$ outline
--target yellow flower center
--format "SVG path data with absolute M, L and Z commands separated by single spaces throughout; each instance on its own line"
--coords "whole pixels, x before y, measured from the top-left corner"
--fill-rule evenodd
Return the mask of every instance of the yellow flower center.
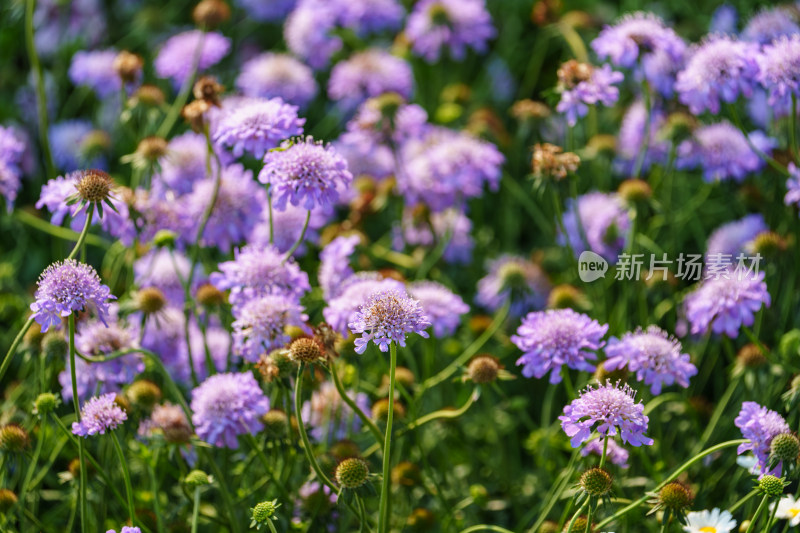
M 800 514 L 800 508 L 790 508 L 788 512 L 791 518 L 793 518 Z
M 703 533 L 716 533 L 717 531 L 716 527 L 710 526 L 706 526 L 699 529 L 699 531 Z

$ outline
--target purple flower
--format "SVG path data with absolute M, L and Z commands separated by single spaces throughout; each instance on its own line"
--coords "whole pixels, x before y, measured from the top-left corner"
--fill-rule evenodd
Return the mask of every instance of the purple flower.
M 525 353 L 517 360 L 516 365 L 524 365 L 522 371 L 523 376 L 540 378 L 550 371 L 549 382 L 553 384 L 561 382 L 562 377 L 560 373 L 563 366 L 583 371 L 592 372 L 596 367 L 587 360 L 594 360 L 598 357 L 593 351 L 601 348 L 604 344 L 602 338 L 608 330 L 608 325 L 602 325 L 586 315 L 578 313 L 571 309 L 560 309 L 532 312 L 525 316 L 515 335 L 511 337 L 512 342 Z
M 348 326 L 353 333 L 363 335 L 355 340 L 355 352 L 363 354 L 371 339 L 383 353 L 389 350 L 389 346 L 393 341 L 404 347 L 407 333 L 415 333 L 425 338 L 429 338 L 429 334 L 425 331 L 431 324 L 419 301 L 408 296 L 404 291 L 393 289 L 376 291 L 368 296 Z
M 323 311 L 323 316 L 325 320 L 334 330 L 343 335 L 348 335 L 348 325 L 355 320 L 360 307 L 371 293 L 382 291 L 405 291 L 403 283 L 391 278 L 383 279 L 381 275 L 375 272 L 363 272 L 351 276 L 343 281 L 336 292 L 329 296 L 328 305 Z
M 695 130 L 693 138 L 684 141 L 678 146 L 676 167 L 683 169 L 702 166 L 704 178 L 707 182 L 730 179 L 741 181 L 749 174 L 757 171 L 764 167 L 765 163 L 758 154 L 754 152 L 743 133 L 727 121 L 702 126 Z M 776 146 L 775 141 L 757 130 L 749 133 L 749 139 L 759 151 L 769 153 Z
M 793 205 L 800 206 L 800 169 L 792 161 L 788 165 L 788 169 L 790 176 L 786 181 L 787 192 L 784 198 L 784 203 L 787 205 Z
M 643 75 L 646 80 L 667 98 L 671 95 L 674 75 L 683 62 L 686 49 L 686 45 L 682 39 L 658 17 L 651 13 L 637 12 L 623 17 L 613 26 L 606 26 L 590 45 L 601 59 L 608 58 L 614 66 L 633 69 L 639 76 Z
M 800 33 L 795 33 L 790 36 L 783 36 L 764 46 L 761 53 L 756 57 L 759 68 L 757 79 L 764 87 L 768 91 L 769 97 L 767 102 L 770 107 L 776 107 L 780 110 L 787 110 L 791 109 L 792 96 L 796 99 L 800 91 L 800 80 L 796 74 L 800 68 Z
M 349 436 L 358 432 L 361 427 L 361 420 L 347 404 L 342 399 L 333 383 L 325 380 L 313 393 L 309 401 L 305 402 L 302 407 L 303 422 L 310 428 L 309 434 L 318 441 L 322 441 L 327 437 L 328 442 L 345 439 Z M 348 393 L 363 412 L 370 412 L 370 401 L 365 393 Z
M 800 33 L 800 26 L 797 25 L 792 12 L 793 6 L 787 5 L 763 10 L 752 17 L 743 30 L 741 36 L 744 40 L 751 41 L 762 45 L 766 45 L 782 37 Z
M 284 294 L 266 294 L 247 301 L 233 309 L 235 321 L 233 323 L 234 352 L 240 355 L 250 362 L 256 362 L 261 354 L 280 347 L 287 343 L 291 338 L 284 332 L 287 326 L 303 327 L 308 318 L 304 313 L 299 303 L 291 297 Z
M 121 530 L 120 529 L 120 533 L 141 533 L 141 529 L 138 527 L 123 526 Z M 105 533 L 116 533 L 115 530 L 109 530 Z
M 273 244 L 279 252 L 285 253 L 296 243 L 300 236 L 308 213 L 305 209 L 288 204 L 283 212 L 273 209 L 272 213 L 273 231 Z M 306 244 L 316 244 L 319 240 L 319 230 L 329 223 L 332 213 L 327 213 L 321 209 L 312 210 L 304 240 L 292 256 L 301 257 L 306 253 Z M 265 210 L 262 214 L 260 221 L 253 227 L 248 239 L 250 245 L 259 247 L 268 246 L 270 241 L 270 220 L 269 211 Z
M 317 94 L 318 88 L 311 69 L 288 54 L 279 54 L 267 52 L 259 55 L 244 63 L 236 80 L 236 86 L 244 96 L 254 98 L 272 98 L 277 97 L 301 109 L 305 108 Z
M 244 434 L 255 434 L 263 428 L 260 418 L 270 409 L 269 401 L 250 372 L 243 373 L 224 373 L 211 376 L 192 391 L 191 408 L 193 412 L 192 419 L 197 435 L 204 441 L 217 447 L 238 448 L 237 436 Z
M 288 201 L 294 206 L 300 206 L 310 211 L 316 207 L 331 208 L 336 204 L 338 197 L 338 188 L 346 188 L 351 184 L 353 177 L 347 168 L 347 161 L 329 145 L 326 146 L 309 136 L 301 141 L 284 143 L 281 150 L 268 152 L 264 158 L 264 165 L 257 178 L 262 183 L 270 185 L 270 196 L 275 199 L 274 208 L 280 211 L 285 210 Z
M 605 385 L 591 386 L 581 392 L 579 397 L 564 408 L 564 415 L 560 416 L 562 428 L 571 440 L 571 445 L 574 449 L 590 438 L 593 431 L 597 431 L 601 436 L 613 436 L 619 434 L 622 441 L 636 447 L 653 444 L 653 440 L 644 435 L 648 427 L 648 417 L 643 414 L 644 404 L 635 402 L 635 391 L 625 384 L 621 387 L 608 381 Z
M 182 408 L 166 401 L 163 405 L 155 405 L 149 418 L 141 420 L 137 433 L 140 437 L 148 438 L 159 432 L 163 433 L 165 439 L 169 442 L 182 444 L 188 442 L 192 434 L 192 431 L 185 413 Z
M 107 167 L 106 158 L 96 154 L 90 149 L 95 137 L 99 138 L 90 122 L 82 120 L 68 120 L 51 125 L 49 129 L 49 137 L 54 161 L 57 166 L 68 172 L 83 168 L 98 168 L 102 169 Z
M 154 188 L 157 184 L 165 187 L 179 195 L 190 193 L 194 188 L 195 184 L 204 180 L 208 175 L 206 164 L 206 158 L 208 150 L 204 136 L 190 131 L 172 138 L 168 144 L 166 156 L 159 161 L 160 169 L 154 178 Z M 211 157 L 212 172 L 216 172 L 216 160 Z
M 381 49 L 373 48 L 355 54 L 346 60 L 338 63 L 332 69 L 328 84 L 328 94 L 331 99 L 340 103 L 345 110 L 352 110 L 368 98 L 375 97 L 388 92 L 394 92 L 406 99 L 410 97 L 413 89 L 413 75 L 408 62 Z
M 707 244 L 706 255 L 709 256 L 719 254 L 726 255 L 735 259 L 738 254 L 748 251 L 747 246 L 757 235 L 768 230 L 768 228 L 761 214 L 750 214 L 739 220 L 723 224 L 710 235 Z
M 40 198 L 35 205 L 38 210 L 45 206 L 51 213 L 51 223 L 58 227 L 69 213 L 71 219 L 70 226 L 73 231 L 80 232 L 85 224 L 88 202 L 79 202 L 69 206 L 67 202 L 69 198 L 77 193 L 77 186 L 85 174 L 93 171 L 78 170 L 48 181 L 42 188 Z M 93 221 L 100 221 L 102 228 L 113 236 L 118 238 L 127 246 L 132 245 L 136 235 L 136 228 L 130 217 L 128 205 L 119 198 L 119 191 L 107 198 L 114 207 L 114 210 L 103 204 L 102 216 L 99 210 L 95 208 Z
M 632 175 L 640 153 L 642 145 L 645 140 L 645 129 L 647 122 L 647 110 L 642 100 L 636 100 L 628 109 L 622 120 L 617 139 L 617 154 L 616 169 L 623 175 Z M 659 133 L 665 123 L 665 113 L 656 107 L 650 111 L 649 131 L 647 137 L 647 147 L 641 172 L 646 172 L 653 165 L 668 163 L 669 143 L 660 137 Z
M 20 180 L 22 173 L 23 157 L 25 154 L 25 145 L 16 132 L 11 128 L 0 126 L 0 193 L 6 200 L 6 206 L 9 212 L 13 209 L 13 205 L 16 198 L 18 189 L 22 185 Z
M 427 211 L 419 206 L 415 208 L 405 207 L 401 221 L 401 226 L 397 228 L 394 244 L 395 249 L 401 250 L 406 245 L 431 247 L 437 242 L 447 242 L 442 257 L 447 263 L 469 263 L 472 259 L 472 250 L 474 246 L 474 241 L 471 235 L 472 223 L 465 213 L 456 208 L 451 208 L 438 212 L 428 213 L 429 220 L 419 216 L 419 211 Z
M 225 167 L 222 172 L 221 182 L 211 214 L 202 236 L 203 246 L 214 246 L 225 252 L 229 251 L 231 247 L 246 240 L 253 223 L 260 219 L 262 211 L 267 202 L 266 192 L 252 178 L 252 171 L 244 169 L 243 165 L 236 164 Z M 215 187 L 215 178 L 211 177 L 197 183 L 193 192 L 181 198 L 184 218 L 183 239 L 188 243 L 192 243 L 197 233 L 199 224 L 205 211 L 212 200 Z
M 617 443 L 615 439 L 609 437 L 606 448 L 606 457 L 614 464 L 624 469 L 629 468 L 628 460 L 629 458 L 629 452 Z M 587 457 L 590 453 L 602 457 L 604 445 L 604 438 L 596 438 L 587 442 L 580 452 L 583 457 Z
M 284 38 L 290 51 L 295 55 L 304 60 L 314 69 L 321 69 L 329 63 L 332 55 L 342 47 L 342 40 L 331 32 L 335 26 L 337 17 L 335 7 L 325 0 L 301 0 L 295 10 L 288 16 L 284 28 Z
M 576 256 L 588 249 L 600 255 L 611 263 L 615 263 L 619 254 L 624 248 L 631 225 L 630 216 L 621 198 L 615 193 L 591 192 L 578 197 L 577 202 L 571 199 L 567 200 L 567 209 L 563 217 L 563 223 L 566 230 L 566 237 L 559 232 L 558 239 L 559 244 L 564 245 L 568 241 Z
M 182 306 L 184 301 L 184 290 L 182 280 L 186 280 L 190 274 L 191 265 L 187 256 L 180 252 L 167 250 L 162 248 L 151 251 L 134 262 L 133 268 L 135 284 L 140 288 L 151 287 L 158 288 L 165 296 L 167 301 L 176 306 Z M 193 282 L 193 290 L 198 284 L 203 282 L 204 278 L 201 265 L 196 265 L 194 269 Z
M 5 198 L 7 211 L 10 213 L 13 209 L 13 205 L 17 195 L 18 190 L 21 186 L 20 175 L 8 162 L 0 158 L 0 195 Z
M 275 22 L 283 20 L 289 14 L 296 4 L 296 0 L 238 0 L 238 5 L 253 19 L 260 22 Z
M 74 0 L 66 4 L 57 0 L 43 0 L 36 3 L 33 19 L 35 31 L 35 46 L 42 55 L 49 56 L 77 41 L 87 46 L 93 46 L 106 36 L 106 16 L 101 2 L 97 0 Z
M 350 258 L 360 241 L 360 237 L 354 234 L 349 236 L 340 236 L 331 241 L 320 253 L 320 264 L 318 274 L 318 280 L 323 292 L 323 297 L 327 302 L 338 295 L 344 282 L 354 274 L 353 270 L 349 263 Z
M 627 366 L 630 371 L 636 373 L 636 379 L 651 387 L 652 394 L 657 395 L 661 393 L 662 386 L 677 383 L 684 388 L 689 387 L 689 378 L 697 374 L 697 369 L 687 353 L 681 353 L 682 348 L 680 342 L 656 326 L 651 325 L 646 330 L 638 329 L 634 332 L 628 332 L 620 339 L 612 337 L 605 348 L 605 352 L 609 358 L 604 363 L 605 370 L 612 371 Z
M 398 188 L 409 205 L 424 204 L 434 211 L 441 211 L 450 207 L 462 205 L 468 198 L 479 197 L 483 194 L 483 185 L 487 183 L 492 191 L 498 189 L 504 157 L 494 145 L 465 133 L 432 126 L 423 137 L 406 142 L 401 154 L 403 171 L 398 174 Z
M 611 69 L 610 65 L 606 64 L 601 67 L 591 67 L 591 73 L 588 79 L 580 81 L 572 87 L 564 90 L 561 94 L 561 99 L 556 107 L 557 112 L 566 114 L 567 123 L 571 126 L 575 125 L 578 117 L 585 116 L 588 112 L 588 105 L 594 105 L 600 103 L 608 107 L 615 104 L 619 96 L 619 89 L 614 85 L 624 80 L 624 75 Z
M 345 27 L 351 29 L 358 35 L 363 37 L 369 34 L 386 30 L 394 30 L 400 28 L 405 11 L 399 0 L 340 0 L 336 7 L 340 24 Z
M 221 290 L 231 290 L 230 301 L 235 307 L 256 297 L 270 294 L 287 296 L 296 302 L 311 289 L 307 274 L 301 270 L 297 264 L 291 261 L 283 262 L 283 256 L 275 247 L 267 246 L 263 247 L 247 246 L 234 252 L 234 260 L 220 263 L 218 267 L 220 272 L 211 273 L 210 282 Z
M 96 92 L 101 99 L 121 90 L 122 84 L 113 64 L 119 52 L 113 49 L 94 51 L 78 51 L 72 58 L 69 70 L 69 77 L 74 85 L 86 85 Z
M 99 396 L 93 397 L 84 404 L 81 410 L 81 421 L 72 423 L 72 433 L 78 436 L 85 437 L 98 434 L 104 434 L 108 431 L 114 430 L 127 419 L 127 415 L 115 401 L 116 393 L 109 393 Z
M 487 41 L 495 36 L 496 32 L 483 0 L 421 0 L 415 3 L 412 13 L 409 15 L 404 33 L 410 42 L 414 53 L 424 58 L 427 62 L 432 63 L 438 60 L 443 48 L 449 49 L 452 58 L 459 61 L 464 59 L 468 47 L 478 52 L 485 52 L 487 45 Z
M 41 332 L 46 332 L 51 326 L 60 324 L 61 318 L 71 315 L 75 311 L 80 311 L 87 308 L 92 308 L 97 314 L 99 319 L 105 324 L 105 319 L 109 312 L 107 300 L 117 299 L 110 292 L 109 287 L 102 285 L 99 277 L 92 266 L 68 258 L 62 262 L 56 262 L 47 267 L 38 280 L 38 288 L 35 294 L 36 301 L 30 305 L 34 320 L 41 325 Z
M 735 7 L 727 3 L 721 5 L 715 9 L 712 15 L 709 28 L 709 33 L 714 34 L 735 34 L 737 31 L 738 13 Z
M 201 72 L 216 64 L 227 55 L 231 47 L 231 40 L 216 32 L 208 32 L 204 33 L 199 30 L 191 30 L 173 36 L 168 39 L 160 50 L 154 62 L 156 73 L 159 77 L 171 79 L 176 87 L 182 86 L 190 76 L 199 50 L 199 60 L 197 64 L 197 71 Z
M 758 46 L 744 41 L 739 41 L 732 37 L 715 35 L 693 49 L 684 69 L 678 73 L 675 86 L 681 102 L 687 105 L 693 114 L 699 114 L 706 110 L 718 115 L 720 109 L 720 102 L 734 102 L 741 95 L 748 97 L 752 95 L 758 73 L 756 58 L 758 54 Z
M 741 411 L 734 421 L 735 425 L 741 430 L 743 438 L 751 441 L 739 445 L 737 452 L 741 454 L 749 450 L 753 452 L 758 461 L 753 469 L 755 473 L 780 476 L 781 469 L 780 465 L 773 469 L 769 469 L 770 447 L 773 437 L 783 433 L 790 433 L 791 429 L 784 419 L 776 412 L 761 406 L 754 402 L 743 402 Z
M 478 281 L 476 302 L 480 305 L 490 310 L 495 311 L 510 301 L 509 313 L 513 316 L 519 316 L 529 311 L 543 308 L 546 303 L 547 296 L 550 286 L 544 274 L 538 265 L 523 257 L 509 254 L 505 254 L 487 263 L 488 274 Z
M 725 334 L 731 338 L 736 338 L 742 325 L 750 327 L 753 323 L 755 313 L 759 311 L 763 305 L 769 306 L 771 301 L 764 278 L 764 271 L 754 273 L 741 268 L 715 279 L 707 279 L 684 299 L 685 313 L 691 325 L 691 334 L 705 334 L 710 330 L 718 334 Z
M 460 316 L 468 312 L 470 308 L 461 297 L 442 284 L 431 281 L 417 281 L 409 285 L 408 292 L 411 297 L 418 300 L 424 310 L 428 320 L 432 323 L 434 335 L 440 338 L 452 336 L 455 332 L 460 322 Z
M 302 134 L 305 120 L 297 116 L 298 107 L 286 103 L 278 97 L 270 99 L 243 99 L 229 107 L 223 104 L 222 113 L 213 128 L 213 139 L 215 143 L 231 149 L 233 157 L 241 157 L 245 152 L 257 158 L 262 158 L 267 150 L 277 147 L 281 141 L 290 137 Z

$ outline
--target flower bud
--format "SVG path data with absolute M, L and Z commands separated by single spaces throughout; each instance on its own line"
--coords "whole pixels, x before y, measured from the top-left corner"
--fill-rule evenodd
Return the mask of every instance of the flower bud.
M 58 404 L 58 397 L 52 393 L 47 392 L 39 395 L 34 402 L 34 412 L 41 416 L 45 416 L 55 410 Z
M 217 307 L 221 305 L 225 302 L 225 293 L 221 291 L 213 285 L 209 284 L 203 284 L 197 289 L 196 296 L 198 302 L 205 307 Z
M 592 497 L 602 497 L 609 493 L 612 487 L 613 477 L 608 471 L 602 468 L 596 467 L 588 470 L 581 475 L 579 482 L 579 487 L 587 494 Z
M 224 91 L 224 86 L 218 83 L 217 79 L 212 76 L 201 76 L 193 86 L 193 94 L 196 100 L 202 100 L 211 105 L 219 107 L 220 105 L 220 96 Z
M 17 502 L 18 498 L 15 493 L 10 490 L 6 489 L 0 489 L 0 514 L 4 515 L 5 514 L 12 509 Z
M 137 308 L 146 314 L 150 314 L 157 313 L 165 307 L 167 303 L 164 293 L 159 289 L 155 287 L 145 287 L 136 293 L 136 302 Z
M 763 475 L 759 481 L 758 486 L 759 490 L 771 498 L 777 498 L 783 494 L 784 486 L 783 480 L 773 475 Z
M 260 530 L 260 526 L 265 524 L 269 521 L 274 519 L 277 508 L 281 505 L 277 503 L 276 499 L 271 501 L 266 501 L 258 503 L 255 507 L 251 509 L 252 519 L 251 527 L 255 526 Z
M 76 186 L 79 198 L 84 202 L 93 203 L 99 203 L 108 199 L 113 186 L 113 182 L 111 178 L 106 172 L 95 169 L 80 171 L 80 177 Z
M 230 7 L 222 0 L 203 0 L 196 5 L 192 13 L 192 17 L 196 25 L 202 28 L 212 30 L 228 20 L 231 14 Z
M 170 230 L 158 230 L 154 236 L 153 241 L 155 247 L 173 249 L 177 238 L 177 234 Z
M 499 372 L 504 367 L 495 356 L 487 354 L 482 354 L 474 357 L 467 366 L 467 378 L 477 384 L 483 384 L 490 383 L 496 380 Z
M 181 114 L 186 121 L 195 132 L 203 132 L 205 121 L 205 114 L 211 109 L 211 104 L 204 100 L 195 100 L 183 107 Z
M 391 480 L 394 485 L 400 485 L 410 487 L 420 484 L 422 479 L 419 467 L 413 463 L 406 461 L 401 461 L 391 470 Z
M 162 106 L 165 102 L 165 96 L 162 90 L 155 85 L 145 84 L 139 87 L 134 96 L 135 103 L 140 103 L 147 107 L 154 107 L 154 108 Z
M 552 288 L 548 297 L 547 307 L 551 309 L 558 309 L 571 308 L 577 310 L 585 310 L 591 307 L 590 302 L 582 291 L 574 286 L 566 284 L 562 284 Z
M 622 182 L 618 188 L 618 193 L 623 200 L 630 204 L 635 204 L 649 199 L 652 195 L 652 189 L 646 181 L 639 179 L 632 178 Z
M 0 451 L 11 453 L 19 453 L 28 448 L 30 442 L 28 434 L 21 426 L 14 424 L 8 424 L 0 428 Z
M 288 417 L 284 411 L 277 409 L 271 409 L 264 414 L 262 418 L 262 422 L 264 425 L 264 431 L 269 439 L 278 439 L 286 436 L 288 427 Z
M 193 470 L 188 473 L 184 479 L 184 484 L 188 490 L 192 491 L 197 488 L 203 486 L 211 484 L 211 478 L 204 472 L 200 470 Z
M 800 454 L 800 440 L 794 435 L 790 433 L 783 433 L 774 437 L 770 445 L 771 457 L 779 461 L 791 464 L 795 464 Z
M 161 389 L 154 382 L 143 379 L 133 382 L 128 388 L 126 393 L 131 402 L 149 411 L 156 404 L 160 402 L 162 395 Z
M 113 62 L 113 68 L 117 74 L 124 83 L 135 83 L 141 75 L 143 66 L 143 62 L 142 57 L 124 50 L 119 52 Z
M 357 458 L 348 458 L 339 463 L 336 469 L 335 474 L 336 482 L 342 487 L 348 489 L 355 489 L 363 485 L 367 482 L 369 472 L 367 463 L 363 459 Z

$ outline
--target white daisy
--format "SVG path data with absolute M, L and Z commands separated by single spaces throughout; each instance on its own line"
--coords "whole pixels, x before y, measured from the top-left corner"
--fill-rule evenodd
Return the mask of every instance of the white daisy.
M 776 517 L 780 519 L 786 519 L 790 520 L 790 526 L 796 526 L 800 525 L 800 500 L 796 500 L 790 495 L 782 497 L 778 504 L 778 509 L 777 507 Z M 774 508 L 774 503 L 770 508 L 770 509 Z
M 710 511 L 706 510 L 688 513 L 686 517 L 686 524 L 683 530 L 688 533 L 729 533 L 736 527 L 737 523 L 733 518 L 730 512 L 715 508 Z

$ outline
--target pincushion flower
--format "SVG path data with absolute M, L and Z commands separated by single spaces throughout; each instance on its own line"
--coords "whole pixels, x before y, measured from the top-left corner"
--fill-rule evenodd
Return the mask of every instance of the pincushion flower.
M 110 142 L 108 135 L 100 130 L 95 130 L 91 122 L 80 119 L 73 119 L 52 124 L 49 129 L 49 134 L 53 158 L 56 166 L 68 172 L 84 168 L 107 168 L 107 161 L 103 153 L 107 149 Z
M 590 192 L 578 197 L 576 202 L 570 198 L 567 202 L 567 209 L 563 216 L 563 224 L 566 231 L 566 236 L 559 232 L 558 239 L 559 244 L 564 244 L 568 241 L 576 257 L 588 248 L 598 254 L 611 263 L 616 263 L 619 254 L 623 251 L 631 225 L 630 215 L 623 200 L 617 193 Z
M 749 243 L 755 239 L 755 237 L 769 229 L 762 214 L 750 214 L 738 220 L 727 223 L 722 225 L 712 232 L 708 239 L 706 253 L 708 255 L 722 254 L 730 256 L 732 260 L 735 260 L 737 255 L 746 251 Z
M 85 85 L 95 91 L 100 98 L 104 98 L 119 91 L 123 85 L 113 65 L 118 53 L 115 49 L 94 51 L 78 51 L 72 58 L 69 70 L 69 79 L 76 85 Z
M 116 397 L 116 393 L 110 393 L 89 399 L 83 406 L 81 410 L 81 421 L 72 423 L 72 433 L 79 436 L 84 437 L 99 434 L 104 434 L 108 431 L 114 430 L 127 419 L 127 415 L 115 401 Z
M 422 57 L 430 64 L 439 59 L 443 49 L 448 49 L 453 58 L 460 61 L 465 57 L 467 48 L 471 48 L 478 52 L 483 52 L 486 48 L 488 40 L 494 37 L 496 32 L 483 0 L 422 0 L 415 3 L 412 13 L 408 16 L 405 34 L 411 44 L 413 53 Z
M 346 160 L 329 145 L 324 145 L 309 136 L 302 140 L 284 143 L 279 150 L 268 152 L 264 158 L 264 166 L 258 176 L 260 183 L 270 184 L 270 195 L 274 200 L 274 208 L 280 211 L 286 210 L 287 201 L 294 206 L 300 206 L 308 210 L 318 207 L 332 209 L 339 197 L 339 190 L 346 188 L 351 184 L 353 177 L 348 169 Z
M 360 241 L 360 236 L 354 235 L 337 237 L 324 247 L 319 256 L 320 260 L 318 275 L 319 284 L 322 289 L 324 299 L 328 301 L 337 296 L 341 289 L 344 281 L 355 273 L 349 263 L 350 259 Z
M 770 446 L 773 440 L 777 435 L 791 432 L 790 427 L 781 415 L 754 402 L 743 402 L 741 411 L 734 421 L 736 427 L 740 429 L 743 437 L 750 441 L 739 445 L 737 451 L 740 455 L 747 451 L 752 451 L 758 461 L 752 470 L 760 474 L 769 474 L 780 476 L 781 470 L 780 464 L 770 469 Z
M 360 307 L 371 293 L 383 290 L 394 290 L 405 291 L 404 283 L 391 278 L 383 278 L 378 272 L 361 272 L 345 279 L 336 287 L 336 291 L 328 296 L 328 305 L 323 311 L 323 316 L 326 322 L 337 332 L 343 335 L 348 335 L 348 326 L 354 319 Z
M 776 504 L 777 506 L 777 510 L 775 510 L 775 518 L 782 519 L 788 520 L 789 526 L 796 527 L 800 524 L 800 500 L 796 500 L 792 495 L 787 495 L 782 497 L 779 501 L 770 505 L 770 512 L 772 512 Z
M 763 45 L 767 45 L 782 37 L 789 36 L 800 33 L 800 27 L 796 22 L 797 17 L 793 10 L 793 6 L 789 4 L 768 9 L 765 9 L 752 16 L 744 28 L 741 34 L 742 39 Z
M 792 35 L 780 37 L 763 47 L 761 53 L 756 57 L 759 67 L 758 80 L 768 92 L 769 96 L 767 103 L 771 106 L 784 110 L 790 109 L 792 98 L 796 99 L 800 92 L 800 80 L 797 75 L 800 65 L 800 34 L 796 33 Z
M 21 140 L 16 132 L 11 128 L 0 126 L 0 193 L 6 200 L 7 211 L 11 211 L 19 189 L 21 184 L 23 158 L 26 150 L 25 143 Z
M 527 258 L 510 254 L 505 254 L 487 262 L 488 273 L 478 281 L 476 302 L 487 309 L 494 311 L 508 303 L 511 316 L 520 316 L 527 312 L 540 309 L 545 306 L 550 285 L 542 269 L 535 263 Z
M 707 110 L 714 114 L 719 114 L 721 102 L 733 103 L 739 96 L 750 97 L 757 82 L 756 78 L 759 70 L 756 61 L 758 46 L 752 43 L 737 40 L 733 37 L 717 35 L 713 36 L 694 48 L 691 52 L 684 69 L 678 73 L 675 87 L 680 101 L 688 106 L 692 114 L 699 114 Z
M 608 330 L 608 325 L 603 325 L 587 316 L 570 309 L 557 309 L 530 313 L 524 318 L 515 335 L 511 335 L 511 340 L 524 354 L 515 362 L 518 366 L 523 365 L 522 376 L 541 378 L 550 371 L 549 382 L 553 384 L 561 382 L 562 377 L 560 373 L 563 366 L 583 371 L 592 372 L 596 367 L 588 361 L 597 359 L 596 351 L 604 345 L 602 338 Z
M 663 386 L 677 383 L 684 388 L 689 387 L 689 378 L 697 374 L 697 369 L 687 353 L 681 353 L 681 343 L 656 326 L 651 325 L 645 331 L 640 328 L 636 331 L 624 334 L 621 339 L 611 338 L 604 351 L 610 358 L 603 363 L 606 370 L 613 371 L 626 366 L 632 372 L 636 374 L 636 379 L 651 387 L 651 394 L 659 395 Z
M 695 512 L 695 511 L 687 513 L 686 518 L 686 524 L 682 530 L 688 533 L 730 533 L 735 530 L 737 523 L 733 518 L 730 512 L 715 508 L 710 511 L 706 510 Z
M 631 104 L 622 120 L 617 138 L 617 159 L 615 163 L 615 170 L 626 176 L 633 176 L 641 151 L 642 145 L 646 142 L 647 146 L 642 165 L 641 171 L 645 174 L 652 165 L 662 165 L 667 163 L 670 149 L 670 144 L 659 135 L 666 122 L 666 117 L 664 111 L 653 105 L 648 116 L 648 111 L 643 101 L 639 99 Z
M 267 52 L 250 59 L 243 64 L 239 75 L 236 80 L 236 86 L 244 96 L 254 98 L 271 98 L 278 97 L 290 104 L 295 105 L 302 109 L 306 107 L 317 94 L 318 88 L 311 69 L 290 55 Z
M 283 139 L 302 134 L 302 129 L 305 119 L 298 118 L 296 106 L 288 104 L 279 98 L 266 99 L 262 98 L 243 98 L 231 103 L 224 103 L 220 115 L 213 125 L 212 137 L 214 142 L 230 149 L 234 157 L 241 157 L 245 152 L 257 158 L 262 158 L 267 150 L 277 147 Z
M 755 313 L 759 311 L 763 305 L 769 306 L 772 301 L 764 280 L 765 274 L 762 270 L 756 274 L 749 271 L 737 270 L 715 279 L 707 279 L 684 299 L 686 317 L 691 324 L 691 334 L 705 334 L 710 330 L 717 334 L 724 334 L 731 338 L 736 338 L 742 325 L 750 327 L 753 323 Z
M 584 117 L 588 112 L 588 106 L 600 103 L 608 107 L 613 105 L 618 100 L 619 90 L 615 85 L 624 80 L 624 75 L 620 72 L 613 71 L 610 65 L 607 64 L 597 68 L 587 64 L 579 64 L 573 60 L 563 65 L 559 71 L 559 87 L 561 91 L 561 98 L 555 109 L 560 113 L 565 114 L 568 125 L 573 127 L 577 122 L 578 117 Z
M 576 448 L 583 442 L 589 439 L 594 430 L 604 436 L 619 435 L 622 441 L 636 447 L 653 444 L 653 440 L 644 434 L 648 427 L 648 417 L 643 414 L 644 406 L 641 402 L 636 403 L 634 399 L 636 392 L 626 384 L 621 387 L 608 381 L 605 385 L 591 386 L 581 392 L 579 397 L 564 408 L 564 415 L 560 416 L 562 428 L 571 440 L 571 447 Z
M 341 25 L 352 30 L 358 35 L 363 37 L 369 34 L 387 30 L 393 30 L 398 29 L 402 22 L 405 13 L 402 3 L 397 0 L 339 0 L 337 7 L 338 12 L 338 20 Z
M 403 212 L 400 227 L 396 227 L 393 245 L 395 249 L 402 250 L 405 245 L 414 246 L 432 246 L 437 242 L 447 243 L 441 257 L 445 262 L 466 264 L 472 261 L 472 252 L 475 243 L 471 235 L 472 222 L 462 209 L 456 208 L 449 208 L 443 211 L 428 213 L 423 204 L 413 207 L 406 207 Z
M 233 334 L 234 344 L 234 352 L 240 355 L 250 362 L 256 362 L 261 354 L 280 347 L 288 342 L 291 338 L 284 332 L 287 326 L 303 327 L 309 317 L 303 313 L 300 304 L 289 296 L 281 294 L 266 294 L 245 302 L 234 310 Z
M 426 315 L 432 324 L 434 335 L 440 338 L 453 335 L 459 324 L 461 315 L 469 312 L 469 307 L 460 296 L 454 293 L 447 287 L 439 283 L 431 281 L 417 281 L 408 286 L 408 294 L 419 301 Z
M 342 46 L 341 38 L 333 34 L 337 20 L 336 6 L 325 0 L 300 0 L 297 6 L 289 15 L 284 25 L 284 39 L 289 50 L 296 56 L 302 59 L 313 69 L 321 69 L 328 65 L 333 54 L 340 50 Z
M 413 85 L 413 76 L 410 64 L 403 59 L 378 48 L 372 48 L 355 54 L 346 60 L 338 63 L 332 69 L 328 84 L 328 94 L 331 99 L 339 103 L 346 110 L 350 111 L 370 97 L 375 97 L 388 92 L 396 93 L 407 99 L 411 96 Z
M 259 386 L 251 372 L 242 373 L 222 373 L 211 376 L 193 390 L 191 402 L 192 420 L 198 436 L 204 441 L 217 447 L 238 448 L 237 436 L 244 434 L 255 434 L 263 428 L 261 418 L 270 408 L 269 400 Z
M 199 59 L 197 63 L 197 71 L 201 72 L 216 64 L 227 55 L 231 47 L 231 40 L 216 32 L 202 32 L 198 30 L 192 30 L 172 36 L 168 39 L 160 50 L 154 62 L 155 71 L 159 77 L 171 79 L 176 87 L 180 87 L 192 73 L 192 68 L 199 50 Z
M 38 281 L 38 288 L 35 294 L 36 301 L 30 305 L 34 320 L 40 324 L 43 334 L 52 326 L 60 324 L 61 318 L 85 309 L 90 309 L 96 312 L 98 317 L 104 324 L 109 311 L 108 300 L 117 299 L 110 292 L 110 288 L 103 284 L 92 266 L 68 258 L 62 262 L 53 263 L 42 273 Z
M 262 22 L 277 21 L 281 21 L 289 14 L 296 4 L 296 0 L 271 0 L 267 1 L 261 0 L 239 0 L 238 4 L 252 19 Z
M 395 342 L 401 346 L 405 346 L 406 334 L 415 333 L 425 338 L 429 338 L 429 334 L 425 331 L 431 324 L 419 301 L 408 296 L 403 290 L 377 290 L 368 296 L 348 326 L 353 333 L 363 335 L 355 340 L 355 351 L 360 354 L 365 351 L 370 341 L 374 342 L 382 352 L 388 351 L 390 343 Z

